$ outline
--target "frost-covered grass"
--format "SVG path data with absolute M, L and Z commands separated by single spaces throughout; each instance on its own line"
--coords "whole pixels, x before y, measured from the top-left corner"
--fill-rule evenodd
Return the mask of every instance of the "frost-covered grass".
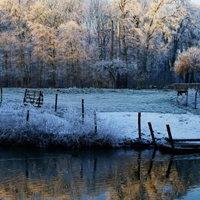
M 146 141 L 151 141 L 149 129 L 147 123 L 151 121 L 156 138 L 160 139 L 167 137 L 166 124 L 170 124 L 172 131 L 173 138 L 200 138 L 200 116 L 200 101 L 198 93 L 198 100 L 197 109 L 194 109 L 194 91 L 190 89 L 189 93 L 188 106 L 184 106 L 186 100 L 185 95 L 179 96 L 177 104 L 177 95 L 175 91 L 153 90 L 130 90 L 126 89 L 122 90 L 100 89 L 88 88 L 90 89 L 79 89 L 75 88 L 65 89 L 42 89 L 44 96 L 44 104 L 41 108 L 37 108 L 31 105 L 23 106 L 23 98 L 25 89 L 15 88 L 5 88 L 3 91 L 3 101 L 0 110 L 0 144 L 5 145 L 39 147 L 43 148 L 54 147 L 76 148 L 81 147 L 116 147 L 132 144 L 137 141 L 138 135 L 138 112 L 142 112 L 142 138 Z M 83 98 L 85 102 L 85 113 L 84 124 L 82 123 L 81 102 Z M 94 111 L 97 111 L 97 134 L 95 134 L 94 121 Z M 54 110 L 56 92 L 58 95 L 58 108 L 56 113 Z M 29 123 L 26 120 L 27 109 L 30 114 Z

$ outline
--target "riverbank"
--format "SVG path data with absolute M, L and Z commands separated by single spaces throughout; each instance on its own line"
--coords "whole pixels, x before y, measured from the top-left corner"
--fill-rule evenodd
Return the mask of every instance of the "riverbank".
M 179 97 L 179 105 L 177 101 L 176 91 L 170 90 L 166 91 L 162 90 L 116 90 L 96 89 L 92 88 L 88 89 L 79 89 L 75 88 L 65 89 L 42 89 L 44 96 L 44 103 L 42 108 L 37 108 L 31 105 L 23 106 L 23 98 L 25 89 L 13 88 L 7 88 L 3 90 L 3 101 L 0 110 L 0 144 L 6 146 L 31 146 L 41 148 L 57 147 L 74 148 L 98 148 L 131 146 L 137 144 L 138 140 L 138 112 L 141 112 L 141 131 L 142 142 L 150 144 L 152 140 L 147 122 L 151 122 L 154 132 L 156 138 L 161 142 L 167 135 L 166 125 L 169 124 L 172 132 L 173 138 L 199 138 L 200 127 L 196 125 L 200 123 L 200 103 L 198 97 L 197 109 L 193 109 L 194 95 L 189 95 L 188 107 L 184 106 L 185 96 Z M 85 103 L 84 124 L 82 118 L 81 101 L 83 98 Z M 58 103 L 57 112 L 55 112 L 55 94 L 58 94 Z M 27 122 L 27 111 L 29 111 L 29 119 Z M 94 117 L 94 110 L 96 113 L 96 123 Z

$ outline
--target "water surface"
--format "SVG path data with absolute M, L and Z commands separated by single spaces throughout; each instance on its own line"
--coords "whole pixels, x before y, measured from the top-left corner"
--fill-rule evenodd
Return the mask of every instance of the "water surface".
M 182 155 L 176 156 L 166 155 L 162 155 L 152 150 L 138 151 L 130 149 L 94 150 L 80 150 L 60 151 L 34 150 L 36 151 L 9 149 L 0 149 L 0 199 L 61 199 L 79 199 L 83 200 L 92 199 L 104 200 L 125 199 L 180 199 L 197 199 L 200 192 L 200 155 L 192 155 L 186 156 Z

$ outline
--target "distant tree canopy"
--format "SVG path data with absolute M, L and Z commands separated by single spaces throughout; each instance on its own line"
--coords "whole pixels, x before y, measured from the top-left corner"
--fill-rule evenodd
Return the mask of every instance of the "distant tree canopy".
M 126 73 L 127 73 L 127 69 L 126 66 L 123 61 L 113 60 L 109 61 L 97 61 L 99 62 L 95 63 L 94 68 L 95 74 L 99 75 L 101 77 L 106 77 L 106 74 L 108 74 L 107 77 L 111 80 L 113 89 L 114 88 L 116 88 L 116 80 L 118 75 L 122 75 L 121 76 Z
M 105 0 L 0 0 L 0 85 L 7 87 L 13 86 L 26 87 L 113 87 L 122 88 L 127 87 L 131 88 L 146 87 L 149 85 L 156 85 L 160 87 L 174 82 L 175 80 L 179 80 L 172 71 L 178 53 L 188 49 L 190 47 L 194 46 L 198 47 L 200 38 L 200 20 L 199 16 L 200 8 L 188 0 Z M 192 73 L 188 71 L 191 74 L 196 72 L 194 69 Z M 100 66 L 105 66 L 100 70 Z
M 183 52 L 178 55 L 178 58 L 176 62 L 175 61 L 175 66 L 174 70 L 176 74 L 183 76 L 186 76 L 186 82 L 188 82 L 189 75 L 191 76 L 190 78 L 190 82 L 194 82 L 194 74 L 199 73 L 200 71 L 200 48 L 195 47 L 191 47 L 193 48 L 190 48 L 186 51 Z

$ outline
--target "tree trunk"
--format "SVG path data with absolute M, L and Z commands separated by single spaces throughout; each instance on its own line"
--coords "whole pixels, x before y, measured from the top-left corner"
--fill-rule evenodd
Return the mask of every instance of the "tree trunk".
M 117 88 L 115 86 L 115 78 L 113 74 L 111 72 L 110 75 L 112 82 L 113 89 Z
M 113 58 L 113 41 L 114 37 L 113 24 L 113 20 L 110 20 L 111 24 L 111 32 L 110 45 L 110 60 L 114 59 Z
M 106 60 L 106 37 L 104 35 L 103 42 L 102 46 L 103 44 L 103 59 Z
M 118 27 L 117 40 L 117 49 L 118 47 L 117 56 L 117 60 L 120 60 L 120 22 L 118 22 Z
M 189 73 L 186 73 L 185 78 L 185 83 L 188 83 L 189 81 Z
M 194 72 L 192 70 L 191 74 L 190 83 L 194 83 Z
M 4 63 L 4 73 L 6 76 L 7 71 L 7 67 L 8 55 L 6 50 L 5 49 L 3 57 Z
M 27 83 L 27 80 L 29 76 L 29 74 L 25 61 L 25 57 L 22 45 L 20 48 L 20 67 L 22 78 L 22 83 L 21 87 L 26 87 Z
M 144 51 L 143 60 L 142 69 L 142 73 L 146 73 L 147 71 L 147 60 L 148 56 L 149 44 L 149 40 L 147 39 Z
M 122 14 L 122 35 L 123 33 L 122 38 L 123 50 L 124 62 L 125 66 L 127 63 L 127 57 L 126 53 L 127 55 L 126 48 L 125 33 L 125 15 L 123 11 Z
M 3 59 L 4 65 L 4 69 L 5 83 L 5 87 L 8 87 L 8 77 L 7 73 L 8 59 L 8 54 L 6 50 L 4 52 Z
M 41 59 L 40 64 L 40 73 L 39 77 L 40 75 L 39 80 L 39 86 L 41 89 L 42 85 L 42 75 L 43 67 L 43 63 Z
M 99 54 L 99 58 L 101 61 L 103 57 L 102 56 L 102 41 L 101 32 L 98 20 L 97 18 L 97 24 L 98 34 L 97 43 L 98 41 Z
M 56 57 L 55 52 L 56 54 L 55 46 L 55 42 L 53 42 L 53 47 L 51 48 L 50 49 L 51 65 L 52 69 L 52 86 L 55 87 L 56 87 L 56 72 L 55 57 Z

